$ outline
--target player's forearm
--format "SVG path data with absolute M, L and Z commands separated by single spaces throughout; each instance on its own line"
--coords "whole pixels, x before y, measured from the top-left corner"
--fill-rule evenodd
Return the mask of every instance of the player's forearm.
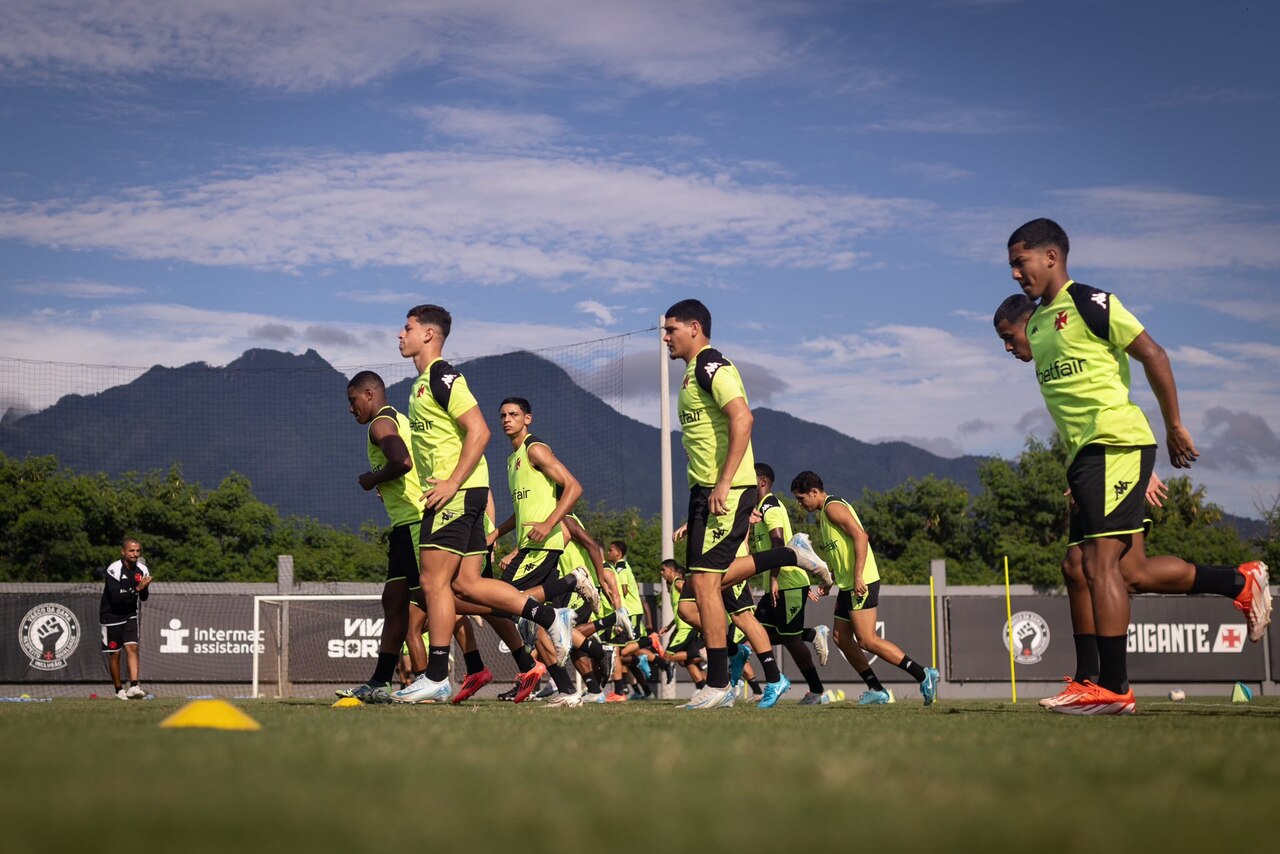
M 864 535 L 861 537 L 854 537 L 854 551 L 855 555 L 854 574 L 855 578 L 862 578 L 869 551 L 869 538 Z
M 1181 426 L 1180 409 L 1176 384 L 1169 359 L 1165 350 L 1157 346 L 1153 352 L 1141 359 L 1146 377 L 1159 405 L 1164 423 L 1167 430 Z
M 561 522 L 569 513 L 580 498 L 583 492 L 581 485 L 575 478 L 569 477 L 563 486 L 562 493 L 552 513 L 545 521 L 553 527 Z
M 600 580 L 612 607 L 616 610 L 622 607 L 623 595 L 617 580 L 616 574 L 611 570 L 598 565 L 597 568 L 597 576 Z

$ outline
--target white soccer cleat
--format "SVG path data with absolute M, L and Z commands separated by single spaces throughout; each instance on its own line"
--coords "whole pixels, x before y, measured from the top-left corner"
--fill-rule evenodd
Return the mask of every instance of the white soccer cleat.
M 591 613 L 598 611 L 600 604 L 600 594 L 585 567 L 577 567 L 572 574 L 575 581 L 575 590 L 588 606 Z
M 625 607 L 619 607 L 615 612 L 616 616 L 614 626 L 615 636 L 620 634 L 622 640 L 627 641 L 635 640 L 634 633 L 631 626 L 630 616 Z
M 555 610 L 555 620 L 548 630 L 551 639 L 554 645 L 558 664 L 565 665 L 568 659 L 572 643 L 572 637 L 574 613 L 571 609 L 563 608 Z
M 424 703 L 447 703 L 452 693 L 451 685 L 448 679 L 438 682 L 427 679 L 425 675 L 419 677 L 410 685 L 391 694 L 392 702 L 409 704 Z
M 583 704 L 606 704 L 607 702 L 606 694 L 602 691 L 595 693 L 587 693 L 582 699 Z
M 126 689 L 122 688 L 115 692 L 115 697 L 118 699 L 127 701 L 129 698 Z
M 126 697 L 129 699 L 141 699 L 145 697 L 145 691 L 138 685 L 131 685 L 126 692 Z
M 727 708 L 733 707 L 735 700 L 735 694 L 732 687 L 716 688 L 705 686 L 693 694 L 688 703 L 680 707 L 684 709 L 704 709 Z
M 547 701 L 546 707 L 563 708 L 569 708 L 583 706 L 583 697 L 577 692 L 570 694 L 558 694 Z
M 818 657 L 818 662 L 820 666 L 825 666 L 828 661 L 830 652 L 829 641 L 830 628 L 825 625 L 820 625 L 815 628 L 815 637 L 812 643 L 814 649 Z
M 804 533 L 796 533 L 786 545 L 795 553 L 798 566 L 818 578 L 822 585 L 828 587 L 832 585 L 834 581 L 826 563 L 817 554 L 810 543 L 809 536 Z

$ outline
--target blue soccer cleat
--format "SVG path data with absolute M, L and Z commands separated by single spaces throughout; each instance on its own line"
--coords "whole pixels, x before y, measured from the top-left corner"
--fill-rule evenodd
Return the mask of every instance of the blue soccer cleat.
M 780 678 L 777 682 L 767 683 L 764 688 L 763 696 L 757 705 L 761 708 L 772 708 L 778 701 L 791 687 L 791 681 L 784 675 L 780 674 Z
M 925 669 L 925 680 L 919 684 L 925 706 L 931 706 L 936 700 L 940 675 L 937 669 L 931 667 Z

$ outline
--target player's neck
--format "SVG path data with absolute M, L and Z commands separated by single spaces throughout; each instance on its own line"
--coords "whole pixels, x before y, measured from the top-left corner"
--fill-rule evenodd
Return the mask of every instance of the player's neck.
M 1050 305 L 1071 280 L 1070 276 L 1064 268 L 1059 275 L 1047 286 L 1041 298 L 1041 305 L 1046 306 Z
M 522 430 L 518 433 L 510 437 L 513 449 L 518 449 L 523 443 L 529 434 L 527 428 Z
M 428 344 L 418 353 L 413 356 L 413 360 L 415 367 L 420 374 L 424 372 L 435 360 L 441 358 L 442 351 L 442 347 L 434 346 Z

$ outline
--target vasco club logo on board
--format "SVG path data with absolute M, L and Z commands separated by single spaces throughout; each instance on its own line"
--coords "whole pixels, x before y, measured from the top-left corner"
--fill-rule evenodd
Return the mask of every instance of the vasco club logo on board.
M 1014 645 L 1014 659 L 1016 663 L 1030 665 L 1041 661 L 1050 643 L 1050 632 L 1048 624 L 1038 613 L 1030 611 L 1022 611 L 1013 614 L 1011 620 L 1005 623 L 1002 632 L 1002 640 L 1007 650 L 1010 646 L 1010 635 L 1012 634 Z
M 74 613 L 64 606 L 56 603 L 44 603 L 29 610 L 20 623 L 19 634 L 19 643 L 23 652 L 29 659 L 30 666 L 39 670 L 50 671 L 66 668 L 69 658 L 77 648 L 80 640 L 80 626 Z

